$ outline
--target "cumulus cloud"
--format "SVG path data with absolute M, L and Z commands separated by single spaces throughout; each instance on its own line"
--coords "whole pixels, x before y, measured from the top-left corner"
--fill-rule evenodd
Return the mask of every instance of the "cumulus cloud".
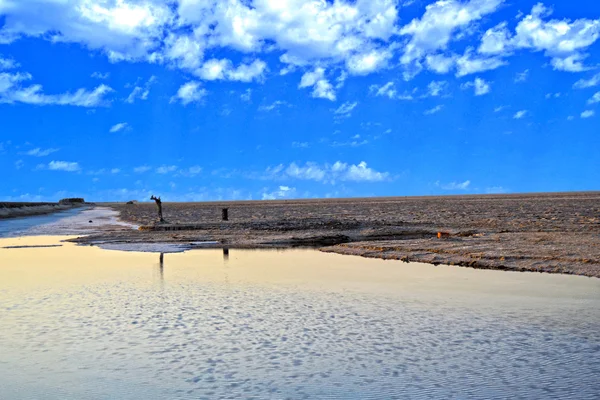
M 596 42 L 600 36 L 600 20 L 580 19 L 575 20 L 563 19 L 545 20 L 552 14 L 552 10 L 546 7 L 541 3 L 537 3 L 532 9 L 530 14 L 524 17 L 517 25 L 513 34 L 508 30 L 506 22 L 488 30 L 483 37 L 478 51 L 483 54 L 492 55 L 501 55 L 506 56 L 519 49 L 544 52 L 546 56 L 551 58 L 551 65 L 557 70 L 573 72 L 579 72 L 589 69 L 583 63 L 587 56 L 585 52 L 587 48 Z
M 317 67 L 312 71 L 306 72 L 302 77 L 298 88 L 302 88 L 313 87 L 312 97 L 317 98 L 323 98 L 332 101 L 336 101 L 336 94 L 334 89 L 330 82 L 325 78 L 325 71 L 322 67 Z
M 92 78 L 104 80 L 109 78 L 110 74 L 109 72 L 104 73 L 98 72 L 93 72 L 91 75 Z
M 278 110 L 281 106 L 288 105 L 288 103 L 284 101 L 281 101 L 277 100 L 272 103 L 268 105 L 263 105 L 258 108 L 258 111 L 264 112 L 275 111 L 273 110 Z
M 258 59 L 249 64 L 242 64 L 235 68 L 230 60 L 226 59 L 212 59 L 205 62 L 199 69 L 195 71 L 195 74 L 202 79 L 211 81 L 214 80 L 228 80 L 235 81 L 250 82 L 254 80 L 261 81 L 264 79 L 264 74 L 267 70 L 267 66 L 265 62 Z
M 184 106 L 194 102 L 199 102 L 207 93 L 206 89 L 202 88 L 200 82 L 195 81 L 191 81 L 184 84 L 178 89 L 177 94 L 170 98 L 170 103 L 181 102 Z
M 112 126 L 109 131 L 111 133 L 115 133 L 123 130 L 127 128 L 128 127 L 128 123 L 124 122 L 122 123 L 118 123 Z
M 469 28 L 474 22 L 495 11 L 502 4 L 504 0 L 473 0 L 465 2 L 456 0 L 440 0 L 427 6 L 424 15 L 420 18 L 415 18 L 407 25 L 400 29 L 399 34 L 411 36 L 400 59 L 401 63 L 418 73 L 422 67 L 422 62 L 428 56 L 439 56 L 439 51 L 445 51 L 457 31 Z M 431 66 L 438 66 L 437 71 L 444 70 L 448 71 L 450 62 L 446 59 L 428 58 L 427 63 Z M 439 61 L 444 60 L 446 65 Z
M 59 171 L 75 172 L 80 170 L 80 166 L 77 162 L 55 161 L 51 161 L 47 166 L 48 170 Z
M 466 89 L 473 88 L 474 90 L 475 95 L 478 96 L 484 95 L 490 92 L 491 90 L 489 83 L 485 81 L 486 80 L 480 78 L 476 78 L 474 81 L 465 83 L 466 84 L 461 85 L 462 90 Z
M 19 64 L 12 59 L 8 58 L 3 58 L 1 54 L 0 55 L 0 71 L 5 70 L 11 69 L 19 67 Z
M 441 95 L 446 89 L 448 85 L 449 84 L 445 81 L 433 81 L 428 84 L 428 96 L 435 97 L 437 97 Z

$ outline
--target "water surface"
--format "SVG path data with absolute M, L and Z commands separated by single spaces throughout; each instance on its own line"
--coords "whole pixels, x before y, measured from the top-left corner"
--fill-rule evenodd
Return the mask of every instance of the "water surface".
M 40 237 L 0 239 L 0 385 L 3 399 L 295 399 L 304 398 L 323 399 L 556 398 L 597 399 L 600 391 L 600 280 L 579 277 L 488 271 L 342 256 L 307 250 L 273 251 L 230 250 L 227 257 L 221 250 L 203 250 L 167 255 L 112 251 L 63 243 L 63 247 L 7 249 L 1 247 L 58 244 L 60 237 Z

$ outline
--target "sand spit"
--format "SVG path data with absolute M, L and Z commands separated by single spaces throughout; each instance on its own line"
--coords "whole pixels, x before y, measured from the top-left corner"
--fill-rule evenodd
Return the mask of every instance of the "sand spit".
M 177 243 L 219 242 L 215 244 L 203 244 L 196 247 L 250 248 L 307 246 L 318 247 L 323 251 L 377 258 L 465 266 L 475 268 L 572 274 L 600 278 L 600 192 L 583 193 L 394 198 L 204 203 L 164 203 L 166 225 L 155 225 L 156 209 L 153 203 L 103 205 L 119 211 L 121 220 L 147 227 L 147 231 L 108 231 L 75 240 L 87 244 Z M 229 208 L 229 221 L 221 221 L 221 210 L 224 206 Z M 448 238 L 437 239 L 439 231 L 450 233 Z
M 72 205 L 53 203 L 0 203 L 0 219 L 30 216 L 48 214 L 71 209 L 77 206 Z

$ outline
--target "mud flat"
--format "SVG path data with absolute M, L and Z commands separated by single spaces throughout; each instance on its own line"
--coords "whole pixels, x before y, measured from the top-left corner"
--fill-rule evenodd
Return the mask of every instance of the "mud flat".
M 0 219 L 12 218 L 48 214 L 71 209 L 75 207 L 74 205 L 53 203 L 41 203 L 7 202 L 0 202 Z
M 152 203 L 127 204 L 119 203 L 102 204 L 119 212 L 120 220 L 144 227 L 145 231 L 107 231 L 74 240 L 89 244 L 176 243 L 219 242 L 215 244 L 203 244 L 202 247 L 253 248 L 276 247 L 318 247 L 327 252 L 377 258 L 463 266 L 484 269 L 572 274 L 600 278 L 600 192 L 570 193 L 471 196 L 272 201 L 192 203 L 163 203 L 166 224 L 156 224 L 156 206 Z M 221 208 L 229 208 L 229 221 L 221 221 Z M 437 232 L 447 233 L 450 237 L 438 239 Z

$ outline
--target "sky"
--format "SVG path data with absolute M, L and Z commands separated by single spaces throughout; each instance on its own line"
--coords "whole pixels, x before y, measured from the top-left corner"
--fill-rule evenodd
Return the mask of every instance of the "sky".
M 437 0 L 0 0 L 0 169 L 0 201 L 55 201 L 64 197 L 83 197 L 91 201 L 147 200 L 152 193 L 167 201 L 184 201 L 506 193 L 600 190 L 600 2 L 587 0 Z

